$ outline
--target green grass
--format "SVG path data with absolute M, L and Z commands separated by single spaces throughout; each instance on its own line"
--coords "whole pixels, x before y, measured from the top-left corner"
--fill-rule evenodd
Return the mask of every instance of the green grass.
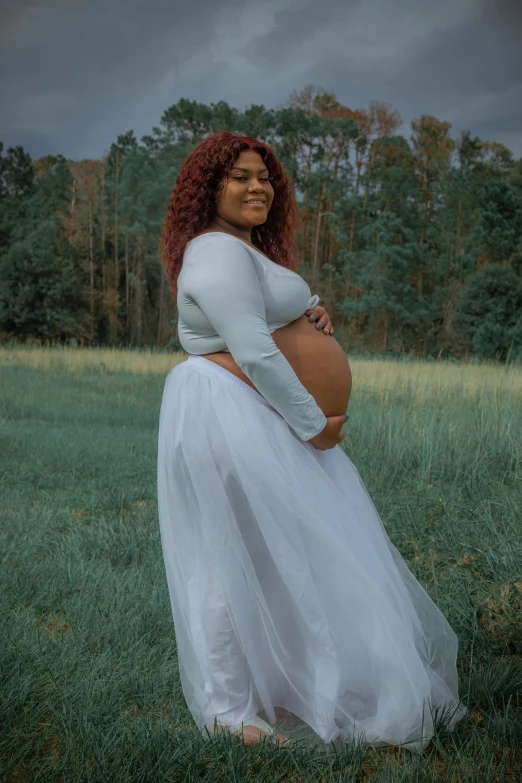
M 446 382 L 433 394 L 420 395 L 415 385 L 386 380 L 385 387 L 366 383 L 360 365 L 353 361 L 354 387 L 343 447 L 358 468 L 395 545 L 458 634 L 461 696 L 471 713 L 448 735 L 441 720 L 436 737 L 420 757 L 396 747 L 325 755 L 304 747 L 276 748 L 267 743 L 245 747 L 238 738 L 225 734 L 205 743 L 188 713 L 179 684 L 173 623 L 163 565 L 156 505 L 156 459 L 158 419 L 165 372 L 112 371 L 107 365 L 48 370 L 0 360 L 0 600 L 1 604 L 0 779 L 4 781 L 186 781 L 271 781 L 391 782 L 434 781 L 522 781 L 522 402 L 519 383 L 484 383 L 479 395 L 464 394 L 457 383 Z M 437 367 L 426 364 L 417 375 L 437 373 Z

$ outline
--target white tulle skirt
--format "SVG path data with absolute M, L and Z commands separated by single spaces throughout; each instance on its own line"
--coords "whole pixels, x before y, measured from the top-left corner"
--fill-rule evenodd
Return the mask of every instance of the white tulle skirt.
M 160 413 L 158 451 L 158 507 L 164 561 L 172 608 L 181 682 L 187 705 L 204 738 L 210 736 L 205 726 L 236 724 L 258 715 L 283 734 L 327 748 L 346 741 L 404 746 L 420 752 L 433 735 L 434 718 L 442 713 L 450 730 L 468 711 L 459 701 L 456 663 L 458 640 L 446 619 L 410 571 L 389 538 L 355 466 L 340 446 L 323 452 L 300 440 L 279 413 L 256 391 L 224 369 L 203 357 L 191 356 L 167 374 Z

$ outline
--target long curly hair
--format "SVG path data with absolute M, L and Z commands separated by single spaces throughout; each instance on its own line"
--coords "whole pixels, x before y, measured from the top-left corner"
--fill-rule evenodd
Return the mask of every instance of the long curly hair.
M 279 265 L 295 271 L 297 266 L 294 236 L 297 217 L 297 208 L 293 188 L 281 164 L 268 145 L 251 137 L 237 135 L 224 131 L 206 138 L 195 147 L 184 161 L 171 195 L 162 229 L 160 241 L 160 259 L 166 268 L 170 289 L 175 302 L 177 297 L 177 281 L 181 268 L 186 244 L 208 225 L 215 213 L 215 203 L 218 187 L 243 150 L 253 150 L 259 153 L 270 172 L 274 195 L 266 222 L 251 230 L 252 243 L 264 254 Z

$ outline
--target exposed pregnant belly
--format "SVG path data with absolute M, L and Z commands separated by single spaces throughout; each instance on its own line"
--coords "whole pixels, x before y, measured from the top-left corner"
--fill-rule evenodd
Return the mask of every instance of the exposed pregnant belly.
M 338 342 L 332 336 L 324 334 L 303 314 L 294 321 L 274 331 L 272 337 L 275 343 L 287 360 L 303 385 L 313 397 L 326 416 L 342 415 L 346 412 L 351 391 L 352 383 L 351 371 L 344 352 Z M 260 393 L 255 386 L 243 372 L 229 353 L 220 352 L 201 355 L 223 367 Z

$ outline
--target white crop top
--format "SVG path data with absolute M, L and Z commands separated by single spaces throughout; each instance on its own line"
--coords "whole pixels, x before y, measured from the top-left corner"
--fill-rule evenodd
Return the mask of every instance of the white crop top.
M 295 320 L 320 301 L 317 295 L 312 296 L 308 284 L 300 275 L 277 264 L 242 240 L 223 232 L 210 232 L 194 238 L 187 243 L 178 280 L 177 304 L 179 313 L 178 324 L 179 342 L 186 352 L 197 355 L 222 351 L 229 352 L 242 371 L 262 395 L 293 429 L 301 440 L 308 440 L 321 432 L 328 419 L 298 378 L 292 367 L 270 336 L 273 331 Z

